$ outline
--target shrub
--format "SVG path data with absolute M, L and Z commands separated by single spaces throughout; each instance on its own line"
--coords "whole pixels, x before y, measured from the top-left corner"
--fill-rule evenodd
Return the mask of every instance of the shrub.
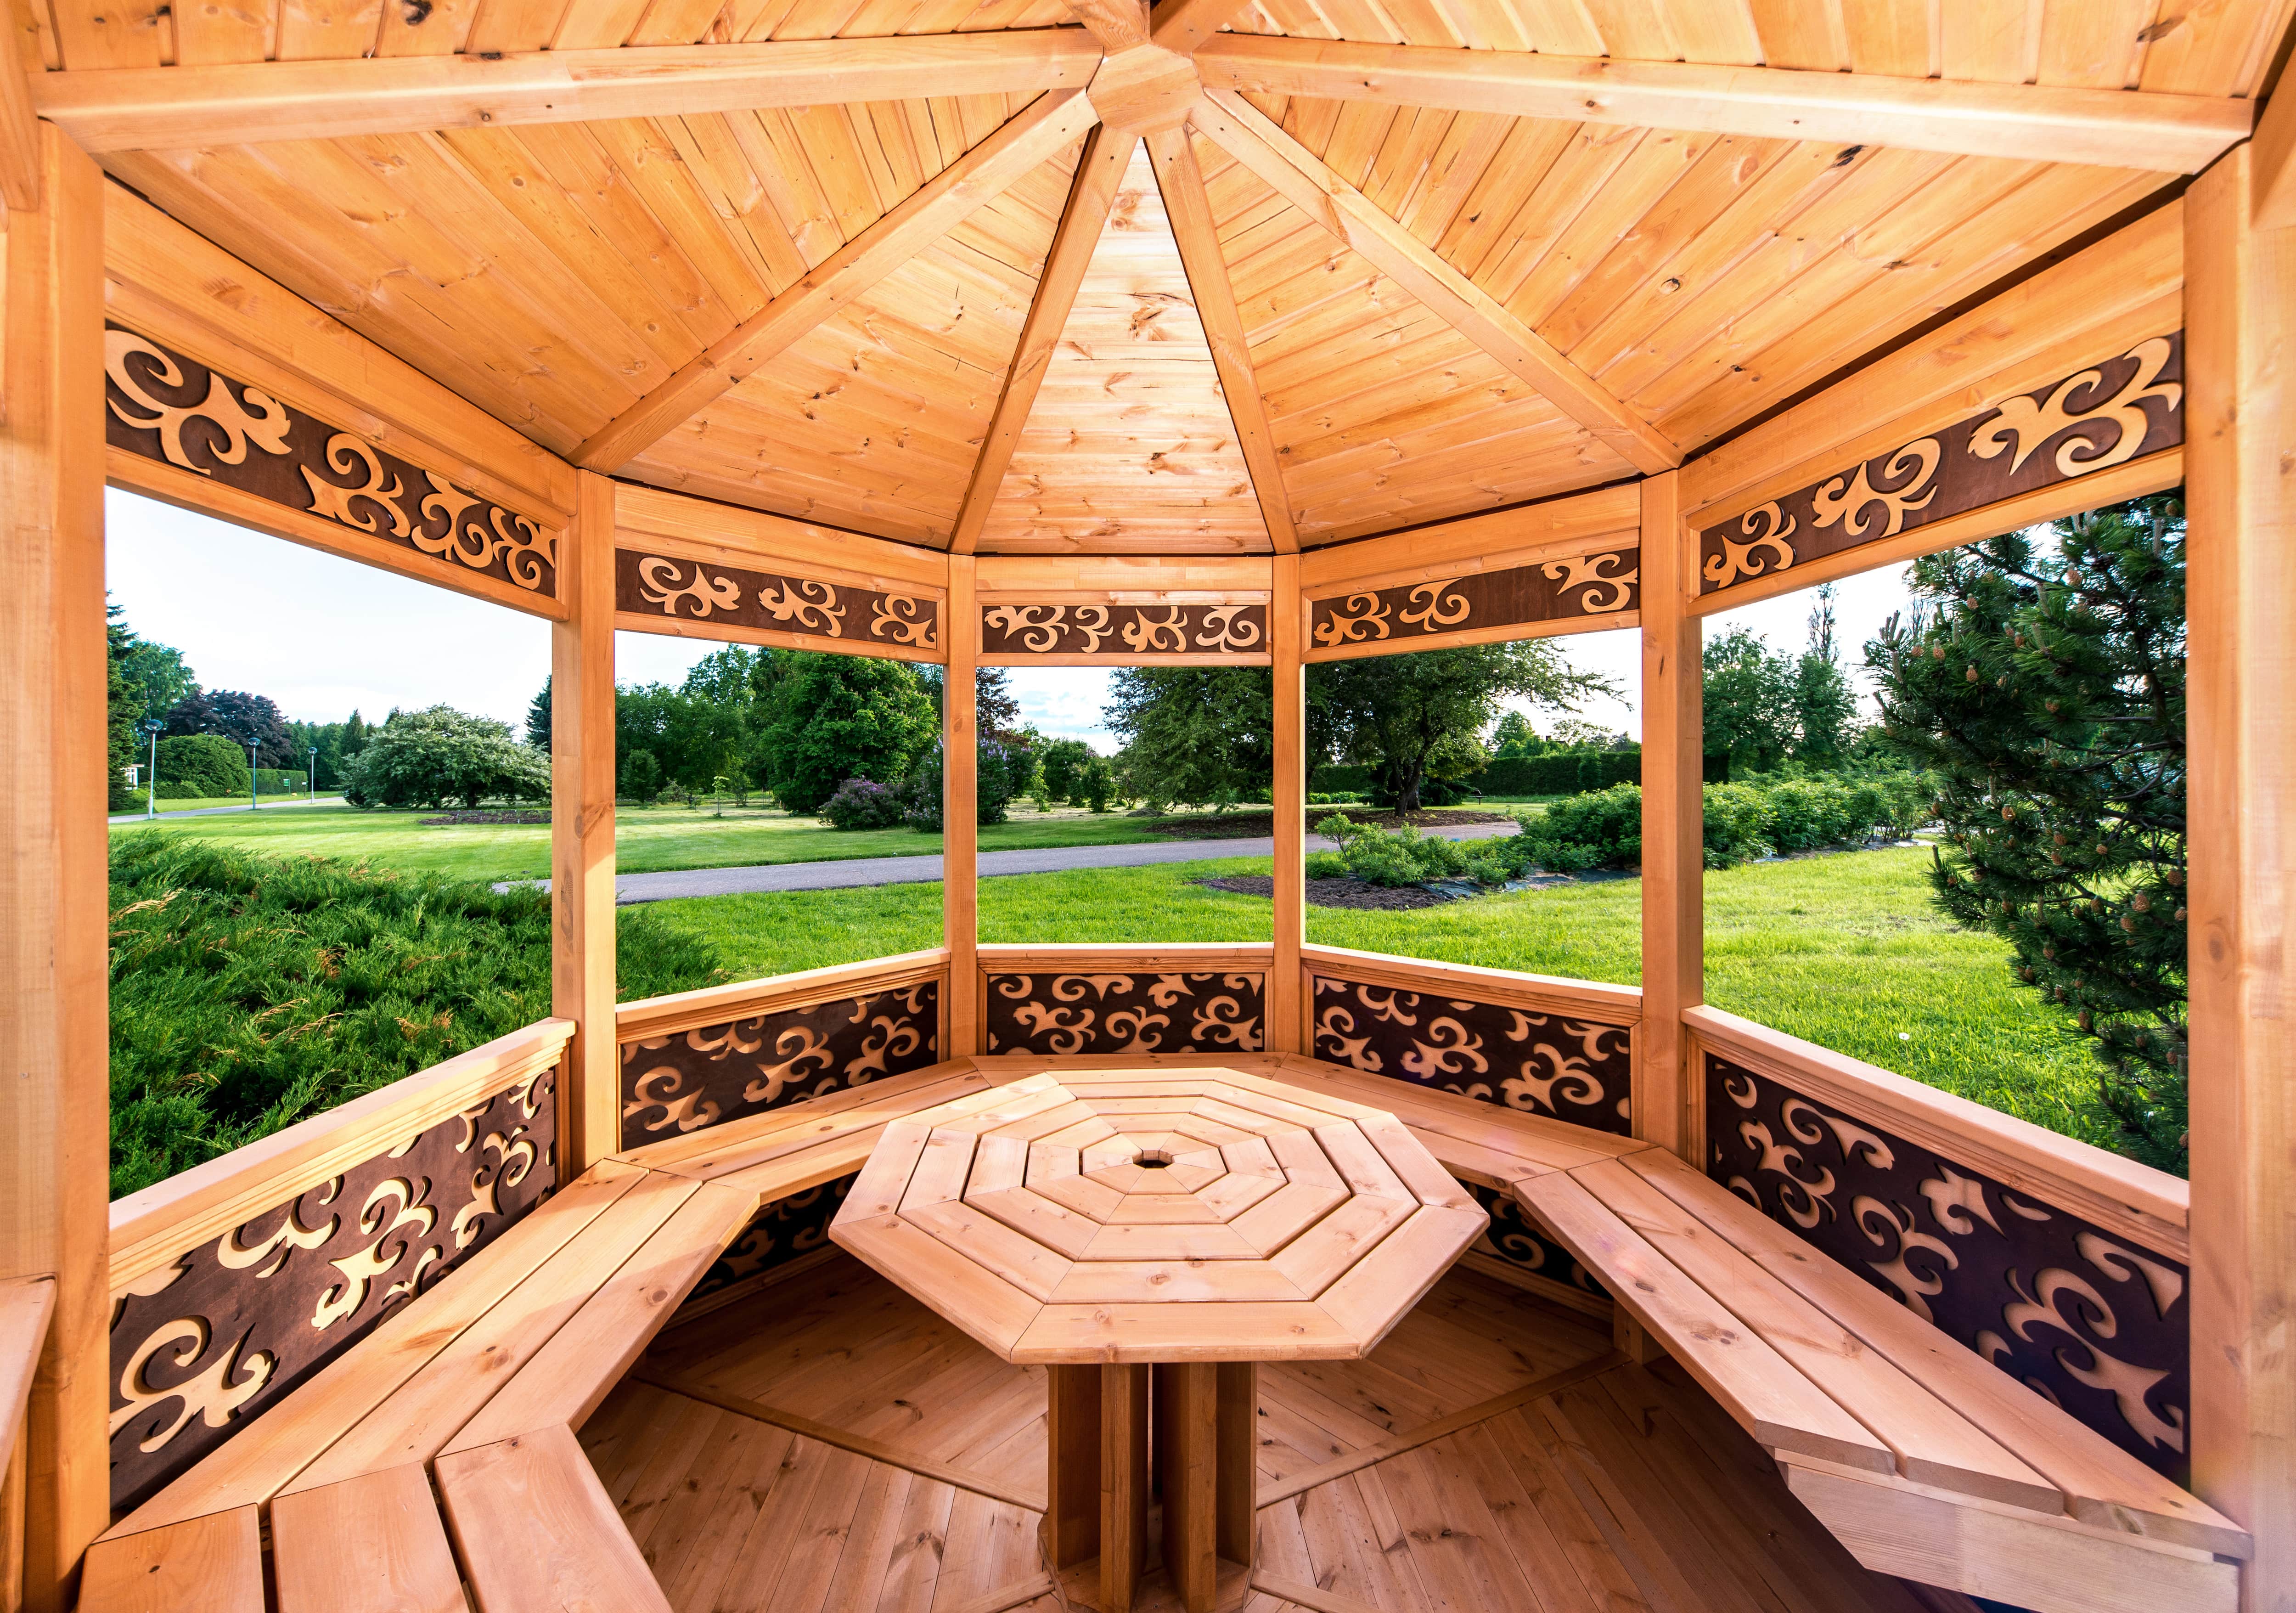
M 1339 805 L 1361 804 L 1365 798 L 1361 791 L 1341 791 L 1326 793 L 1311 793 L 1307 797 L 1307 803 L 1310 805 Z
M 898 792 L 903 821 L 921 832 L 939 833 L 943 827 L 944 782 L 940 750 L 937 747 L 919 757 Z M 976 823 L 983 826 L 1005 821 L 1012 795 L 1007 748 L 996 741 L 984 738 L 979 742 L 976 778 Z
M 215 842 L 151 831 L 120 837 L 111 849 L 111 1190 L 115 1196 L 151 1183 L 548 1015 L 552 1007 L 551 899 L 530 885 L 505 890 L 312 857 L 271 857 Z M 639 907 L 617 914 L 619 993 L 626 1000 L 699 988 L 724 978 L 710 948 Z
M 1525 858 L 1527 864 L 1558 873 L 1572 873 L 1603 866 L 1631 866 L 1639 862 L 1641 852 L 1641 789 L 1637 784 L 1620 784 L 1600 792 L 1570 797 L 1550 805 L 1542 815 L 1521 818 L 1522 829 L 1508 843 Z
M 1087 759 L 1081 771 L 1078 786 L 1093 813 L 1104 813 L 1110 811 L 1116 786 L 1114 768 L 1110 759 L 1094 753 Z
M 474 810 L 485 798 L 547 799 L 551 786 L 549 758 L 544 753 L 512 739 L 507 725 L 441 705 L 395 716 L 378 729 L 345 771 L 345 798 L 356 807 L 432 807 L 455 802 Z
M 249 789 L 250 775 L 246 749 L 218 733 L 160 737 L 157 747 L 160 794 L 164 798 L 224 798 L 246 796 Z
M 1346 860 L 1337 852 L 1317 852 L 1308 854 L 1304 861 L 1305 877 L 1308 879 L 1324 879 L 1347 876 L 1349 871 Z
M 837 830 L 865 830 L 893 827 L 902 823 L 906 808 L 898 790 L 866 778 L 845 779 L 823 807 L 821 814 Z
M 642 805 L 652 803 L 661 790 L 661 776 L 659 763 L 650 750 L 639 749 L 631 752 L 622 764 L 620 793 Z

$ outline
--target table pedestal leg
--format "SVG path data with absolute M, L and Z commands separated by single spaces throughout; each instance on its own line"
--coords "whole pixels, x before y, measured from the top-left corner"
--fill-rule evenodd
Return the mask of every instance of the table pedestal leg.
M 1101 1367 L 1101 1592 L 1105 1613 L 1130 1613 L 1145 1553 L 1148 1499 L 1149 1415 L 1150 1370 L 1146 1365 L 1107 1364 Z
M 1212 1613 L 1217 1586 L 1217 1391 L 1218 1366 L 1206 1362 L 1159 1364 L 1154 1369 L 1154 1434 L 1157 1472 L 1162 1503 L 1161 1533 L 1162 1558 L 1174 1588 L 1190 1613 Z
M 1217 1551 L 1219 1557 L 1244 1567 L 1247 1579 L 1256 1566 L 1257 1400 L 1257 1365 L 1252 1362 L 1232 1362 L 1218 1365 L 1217 1400 Z
M 1047 1507 L 1043 1524 L 1043 1545 L 1055 1574 L 1099 1556 L 1101 1547 L 1102 1369 L 1100 1365 L 1053 1365 L 1047 1369 L 1047 1422 L 1048 1463 Z

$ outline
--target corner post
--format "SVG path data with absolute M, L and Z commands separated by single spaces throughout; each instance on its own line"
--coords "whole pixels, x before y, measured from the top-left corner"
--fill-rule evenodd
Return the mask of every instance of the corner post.
M 1299 555 L 1274 555 L 1269 622 L 1274 704 L 1272 802 L 1274 809 L 1274 951 L 1267 992 L 1267 1046 L 1272 1052 L 1313 1052 L 1301 957 L 1304 935 L 1305 701 L 1302 629 L 1305 606 L 1300 593 Z
M 84 1549 L 108 1524 L 108 1054 L 104 523 L 103 182 L 91 160 L 46 123 L 38 126 L 39 206 L 7 215 L 4 340 L 0 340 L 0 832 L 10 855 L 0 866 L 0 1278 L 53 1276 L 56 1292 L 46 1342 L 35 1371 L 26 1428 L 24 1606 L 42 1613 L 69 1606 Z
M 2243 1569 L 2243 1607 L 2257 1610 L 2296 1606 L 2296 1349 L 2288 1318 L 2296 1283 L 2296 1177 L 2288 1141 L 2296 1132 L 2296 943 L 2289 912 L 2296 895 L 2296 753 L 2288 722 L 2296 704 L 2296 649 L 2286 620 L 2296 599 L 2296 491 L 2286 467 L 2296 456 L 2296 410 L 2289 367 L 2296 350 L 2296 230 L 2254 227 L 2252 148 L 2241 145 L 2201 175 L 2185 196 L 2189 956 L 2192 1439 L 2194 1489 L 2255 1536 L 2255 1559 Z
M 552 628 L 552 819 L 553 1009 L 578 1025 L 559 1077 L 561 1181 L 571 1180 L 620 1147 L 619 1051 L 614 1033 L 616 996 L 615 836 L 614 482 L 586 471 L 578 474 L 576 516 L 559 569 L 570 615 Z
M 1687 610 L 1695 595 L 1695 548 L 1680 518 L 1678 473 L 1667 471 L 1641 482 L 1640 605 L 1642 643 L 1642 1007 L 1632 1099 L 1634 1133 L 1703 1168 L 1703 1145 L 1694 1128 L 1695 1072 L 1689 1070 L 1683 1010 L 1703 1002 L 1702 625 Z
M 977 796 L 976 674 L 980 654 L 980 626 L 977 596 L 977 564 L 973 555 L 950 555 L 946 635 L 948 658 L 944 687 L 944 823 L 943 844 L 945 944 L 950 953 L 946 1058 L 965 1058 L 983 1053 L 977 951 Z

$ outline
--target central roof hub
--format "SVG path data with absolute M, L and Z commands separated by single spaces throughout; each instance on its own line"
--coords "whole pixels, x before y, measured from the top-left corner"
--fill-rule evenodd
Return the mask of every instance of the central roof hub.
M 1090 84 L 1086 95 L 1104 124 L 1114 133 L 1144 136 L 1179 126 L 1186 118 L 1201 94 L 1201 79 L 1193 58 L 1147 43 L 1105 56 Z

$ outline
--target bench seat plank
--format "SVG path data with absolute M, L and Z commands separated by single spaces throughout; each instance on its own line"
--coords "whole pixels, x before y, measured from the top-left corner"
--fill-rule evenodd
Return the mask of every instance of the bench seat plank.
M 718 1182 L 702 1182 L 552 1336 L 444 1448 L 446 1453 L 473 1448 L 552 1425 L 579 1428 L 757 1210 L 756 1197 Z
M 1570 1175 L 1559 1173 L 1519 1182 L 1514 1191 L 1532 1212 L 1641 1324 L 1664 1341 L 1669 1350 L 1760 1444 L 1775 1449 L 1800 1451 L 1856 1468 L 1894 1475 L 1895 1454 L 1802 1375 L 1731 1311 L 1678 1270 Z
M 277 1613 L 468 1613 L 460 1576 L 425 1472 L 412 1463 L 326 1486 L 280 1497 L 272 1506 L 271 1523 Z
M 98 1541 L 86 1553 L 79 1606 L 83 1613 L 265 1613 L 265 1589 L 258 1508 L 247 1505 L 145 1531 Z
M 434 1456 L 588 1299 L 604 1278 L 615 1271 L 701 1185 L 694 1181 L 649 1172 L 534 1273 L 501 1297 L 477 1323 L 463 1330 L 388 1399 L 352 1428 L 288 1486 L 290 1491 L 311 1488 Z
M 435 1469 L 454 1539 L 481 1613 L 669 1613 L 670 1605 L 572 1432 L 561 1427 L 440 1457 Z
M 506 1292 L 544 1264 L 639 1180 L 643 1173 L 619 1163 L 604 1162 L 549 1197 L 474 1257 L 466 1261 L 265 1413 L 249 1434 L 226 1441 L 109 1532 L 122 1535 L 271 1499 L 324 1450 L 394 1395 L 455 1337 L 483 1317 Z
M 1722 1235 L 1731 1246 L 1819 1308 L 1924 1387 L 1964 1414 L 2064 1493 L 2072 1516 L 2085 1522 L 2238 1558 L 2247 1558 L 2253 1545 L 2246 1531 L 1970 1351 L 1914 1313 L 1761 1214 L 1734 1194 L 1670 1156 L 1654 1152 L 1630 1159 L 1630 1167 Z
M 1287 1067 L 1287 1078 L 1296 1084 L 1337 1089 L 1361 1102 L 1386 1109 L 1420 1132 L 1430 1150 L 1443 1157 L 1437 1138 L 1471 1145 L 1525 1162 L 1511 1181 L 1552 1170 L 1563 1170 L 1645 1150 L 1651 1145 L 1638 1139 L 1611 1134 L 1398 1079 L 1324 1064 L 1308 1065 L 1304 1061 Z
M 1725 1238 L 1621 1162 L 1612 1161 L 1572 1172 L 1573 1178 L 1708 1293 L 1716 1296 L 1801 1372 L 1898 1454 L 1899 1472 L 1917 1481 L 2048 1513 L 2064 1510 L 2063 1493 L 1808 1301 L 1751 1260 Z
M 881 1127 L 886 1121 L 989 1087 L 987 1080 L 964 1066 L 940 1065 L 703 1128 L 689 1134 L 636 1144 L 613 1156 L 649 1168 L 707 1180 L 782 1158 L 840 1137 Z

